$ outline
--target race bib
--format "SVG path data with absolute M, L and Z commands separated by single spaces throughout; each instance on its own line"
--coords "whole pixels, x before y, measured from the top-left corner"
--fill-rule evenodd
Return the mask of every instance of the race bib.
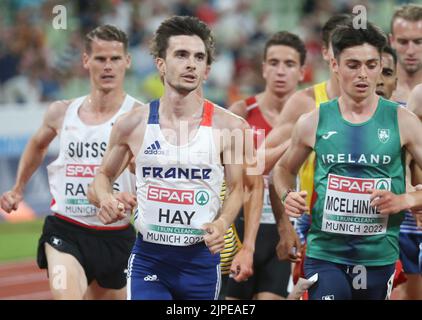
M 92 182 L 99 167 L 99 165 L 89 164 L 66 164 L 65 171 L 65 178 L 58 182 L 62 189 L 59 196 L 64 195 L 63 199 L 55 199 L 64 207 L 59 211 L 66 215 L 84 217 L 95 216 L 99 210 L 89 202 L 87 198 L 88 186 Z
M 141 226 L 144 241 L 168 245 L 181 246 L 188 246 L 203 241 L 203 236 L 205 232 L 200 227 L 205 223 L 211 221 L 213 217 L 210 217 L 210 196 L 209 191 L 201 189 L 197 190 L 188 190 L 172 189 L 149 185 L 147 190 L 147 194 L 145 207 L 146 209 L 144 222 Z
M 373 235 L 386 233 L 388 221 L 388 215 L 385 216 L 380 214 L 375 207 L 370 207 L 370 194 L 365 190 L 373 189 L 391 190 L 391 178 L 355 178 L 330 174 L 329 173 L 323 212 L 322 230 L 328 232 L 341 234 L 362 235 Z

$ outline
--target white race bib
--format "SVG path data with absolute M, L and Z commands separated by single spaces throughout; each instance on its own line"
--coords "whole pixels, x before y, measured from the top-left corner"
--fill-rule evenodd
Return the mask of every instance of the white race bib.
M 168 245 L 179 246 L 188 246 L 203 241 L 204 230 L 201 229 L 202 225 L 208 222 L 210 207 L 210 196 L 209 192 L 203 189 L 182 190 L 178 189 L 172 189 L 149 185 L 147 190 L 146 203 L 145 207 L 149 209 L 144 215 L 144 219 L 141 225 L 141 229 L 144 241 Z
M 373 189 L 391 190 L 391 178 L 355 178 L 329 174 L 323 211 L 322 230 L 328 232 L 341 234 L 364 235 L 368 235 L 385 234 L 388 222 L 388 215 L 381 215 L 375 208 L 370 206 L 370 194 L 365 190 Z

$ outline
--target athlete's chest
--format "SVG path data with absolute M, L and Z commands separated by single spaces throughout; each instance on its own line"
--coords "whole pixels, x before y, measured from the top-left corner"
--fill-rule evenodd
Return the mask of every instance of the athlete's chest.
M 320 161 L 325 165 L 339 164 L 358 165 L 388 165 L 395 159 L 399 158 L 401 154 L 400 138 L 395 126 L 388 123 L 380 123 L 374 122 L 369 125 L 357 126 L 343 126 L 340 124 L 334 124 L 328 127 L 319 129 L 317 132 L 315 150 Z
M 160 119 L 159 126 L 162 136 L 168 144 L 176 146 L 182 146 L 192 142 L 196 137 L 200 128 L 201 119 L 187 120 L 181 120 L 176 122 L 172 122 L 165 119 Z

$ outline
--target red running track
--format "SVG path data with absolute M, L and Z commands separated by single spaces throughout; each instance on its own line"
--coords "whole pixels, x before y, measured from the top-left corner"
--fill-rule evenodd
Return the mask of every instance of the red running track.
M 27 260 L 29 261 L 16 262 L 0 264 L 0 300 L 51 300 L 52 296 L 49 289 L 49 285 L 47 275 L 47 271 L 39 269 L 35 261 L 33 260 Z

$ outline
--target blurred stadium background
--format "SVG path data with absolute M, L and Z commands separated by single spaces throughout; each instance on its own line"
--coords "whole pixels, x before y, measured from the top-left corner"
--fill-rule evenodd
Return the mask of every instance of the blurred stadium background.
M 217 61 L 213 64 L 211 75 L 205 86 L 206 97 L 224 106 L 229 106 L 234 101 L 257 92 L 263 88 L 261 76 L 261 55 L 267 35 L 280 30 L 288 30 L 297 34 L 305 41 L 308 51 L 305 81 L 301 84 L 306 86 L 324 79 L 327 75 L 326 67 L 320 56 L 320 30 L 323 23 L 334 13 L 351 12 L 356 5 L 364 5 L 367 10 L 368 18 L 388 32 L 390 20 L 395 6 L 409 2 L 418 3 L 422 1 L 376 0 L 264 0 L 106 0 L 102 1 L 74 0 L 0 0 L 0 194 L 13 186 L 18 160 L 29 137 L 40 124 L 45 109 L 49 102 L 58 99 L 65 99 L 87 94 L 89 86 L 87 75 L 81 66 L 81 51 L 83 35 L 98 25 L 107 23 L 117 25 L 129 35 L 132 67 L 126 78 L 125 84 L 127 92 L 145 102 L 161 95 L 162 87 L 148 49 L 148 43 L 154 31 L 163 19 L 174 14 L 196 16 L 210 25 L 216 37 L 217 45 Z M 19 211 L 11 215 L 0 212 L 0 298 L 31 299 L 43 299 L 49 297 L 45 273 L 37 272 L 34 261 L 37 243 L 41 230 L 43 217 L 49 213 L 50 196 L 45 165 L 32 178 L 25 192 L 25 203 L 21 204 Z M 52 8 L 61 4 L 66 10 L 66 29 L 54 29 L 52 22 L 55 16 Z M 50 148 L 45 164 L 51 162 L 57 153 L 57 143 Z

